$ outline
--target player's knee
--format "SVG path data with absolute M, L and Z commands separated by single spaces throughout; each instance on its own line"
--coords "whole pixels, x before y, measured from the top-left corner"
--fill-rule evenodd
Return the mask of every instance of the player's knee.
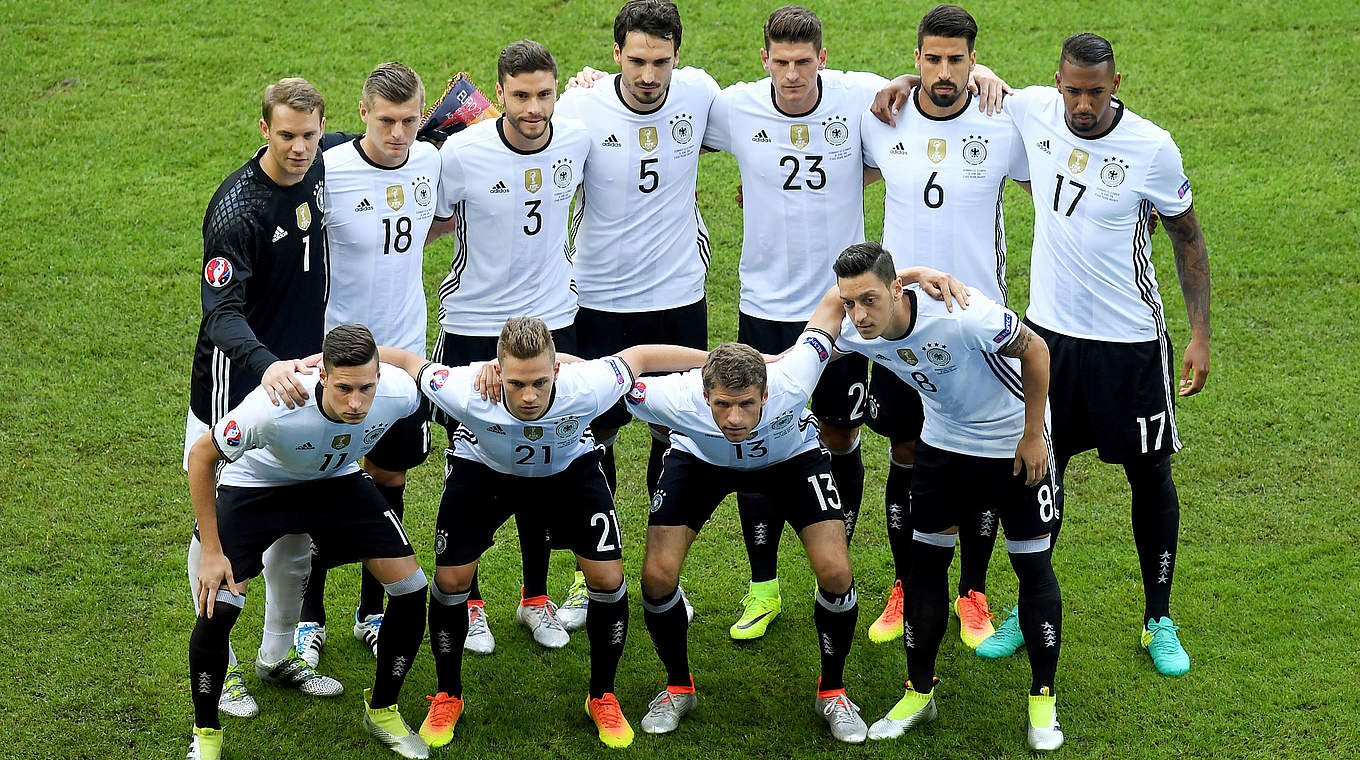
M 592 428 L 592 433 L 598 445 L 609 447 L 614 445 L 617 439 L 620 428 L 614 427 L 609 428 Z
M 623 585 L 623 576 L 621 562 L 596 562 L 586 563 L 582 562 L 582 569 L 587 585 L 591 589 L 611 590 L 616 589 Z
M 893 463 L 902 466 L 907 466 L 914 465 L 915 455 L 915 440 L 907 441 L 892 441 L 890 448 L 890 455 Z
M 654 442 L 669 446 L 669 441 L 670 431 L 667 427 L 655 424 L 649 424 L 649 431 Z
M 383 583 L 384 589 L 391 598 L 424 591 L 428 586 L 428 581 L 424 572 L 411 556 L 409 563 L 410 569 L 403 576 L 400 569 L 396 572 L 400 577 L 396 580 Z M 402 563 L 401 568 L 408 564 Z
M 654 598 L 659 598 L 670 595 L 678 586 L 679 578 L 678 567 L 661 562 L 649 560 L 644 565 L 642 576 L 642 585 L 644 593 L 648 596 Z
M 824 446 L 833 454 L 846 454 L 853 451 L 859 439 L 859 427 L 843 428 L 823 424 L 820 429 L 819 436 Z
M 853 584 L 853 574 L 848 562 L 842 563 L 836 563 L 817 572 L 816 576 L 818 587 L 830 593 L 842 595 L 849 591 Z
M 475 575 L 475 565 L 470 568 L 466 566 L 445 566 L 437 567 L 435 573 L 435 586 L 442 592 L 446 594 L 465 593 L 470 589 L 472 581 Z
M 371 459 L 365 460 L 364 469 L 369 475 L 377 486 L 396 487 L 404 486 L 406 482 L 406 471 L 401 471 L 387 470 L 380 467 L 373 463 Z

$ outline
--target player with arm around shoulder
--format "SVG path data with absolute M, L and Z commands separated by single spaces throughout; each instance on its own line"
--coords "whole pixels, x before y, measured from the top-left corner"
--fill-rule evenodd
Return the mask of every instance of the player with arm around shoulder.
M 419 394 L 412 379 L 395 367 L 380 368 L 376 343 L 362 325 L 343 325 L 330 332 L 323 343 L 321 372 L 316 378 L 300 371 L 294 379 L 301 385 L 314 385 L 315 402 L 286 407 L 273 405 L 261 386 L 193 443 L 189 453 L 190 491 L 201 534 L 202 555 L 198 570 L 196 602 L 199 613 L 189 648 L 195 722 L 191 758 L 214 760 L 221 756 L 222 736 L 217 707 L 227 663 L 227 638 L 243 607 L 248 580 L 260 573 L 264 551 L 283 535 L 306 534 L 336 562 L 361 560 L 384 586 L 390 598 L 380 635 L 374 688 L 365 691 L 365 724 L 372 735 L 404 758 L 428 758 L 428 747 L 403 721 L 397 709 L 397 696 L 424 634 L 426 578 L 397 519 L 356 461 L 364 456 L 390 426 L 418 409 Z
M 483 363 L 454 367 L 426 361 L 413 353 L 383 348 L 383 358 L 395 361 L 417 377 L 419 388 L 435 405 L 460 422 L 449 457 L 435 535 L 436 570 L 430 613 L 431 641 L 439 682 L 421 733 L 434 747 L 449 743 L 463 706 L 462 655 L 468 620 L 466 606 L 479 557 L 492 545 L 494 531 L 512 516 L 527 510 L 546 529 L 552 546 L 573 550 L 584 574 L 590 599 L 585 627 L 590 641 L 591 671 L 586 710 L 596 724 L 601 741 L 612 747 L 629 746 L 634 736 L 614 693 L 614 679 L 628 628 L 627 594 L 622 572 L 620 531 L 612 497 L 600 466 L 602 451 L 588 431 L 591 421 L 625 394 L 641 373 L 674 371 L 698 365 L 705 352 L 676 346 L 638 346 L 595 360 L 559 365 L 552 336 L 542 319 L 512 316 L 501 330 L 497 350 L 501 381 L 500 392 L 486 399 L 476 385 Z
M 830 470 L 829 454 L 818 443 L 815 420 L 805 405 L 831 355 L 833 345 L 827 329 L 835 327 L 835 319 L 813 320 L 791 349 L 768 367 L 762 354 L 742 343 L 724 343 L 711 353 L 701 369 L 637 381 L 628 397 L 633 414 L 650 423 L 665 425 L 673 432 L 651 508 L 643 573 L 644 618 L 667 674 L 667 687 L 652 703 L 641 727 L 650 734 L 672 732 L 697 702 L 687 654 L 687 620 L 677 580 L 691 542 L 726 495 L 742 489 L 767 495 L 801 536 L 818 583 L 816 618 L 822 662 L 816 705 L 839 740 L 862 743 L 867 729 L 844 690 L 843 668 L 853 637 L 857 608 L 839 493 Z
M 873 739 L 891 738 L 936 718 L 934 661 L 947 624 L 947 574 L 959 528 L 983 508 L 996 508 L 1006 532 L 1008 550 L 1019 581 L 1020 622 L 1028 640 L 1032 674 L 1027 738 L 1032 749 L 1051 750 L 1061 745 L 1062 735 L 1056 719 L 1054 683 L 1061 637 L 1061 595 L 1051 564 L 1050 535 L 1063 503 L 1053 474 L 1047 423 L 1048 353 L 1045 344 L 1009 310 L 972 289 L 967 310 L 950 310 L 898 282 L 890 254 L 878 243 L 867 242 L 848 247 L 836 260 L 837 288 L 827 294 L 822 305 L 841 301 L 846 316 L 837 334 L 837 349 L 869 355 L 921 395 L 925 413 L 912 484 L 911 533 L 889 524 L 889 541 L 912 541 L 908 569 L 898 568 L 899 575 L 908 578 L 904 633 L 909 679 L 905 697 L 868 732 Z

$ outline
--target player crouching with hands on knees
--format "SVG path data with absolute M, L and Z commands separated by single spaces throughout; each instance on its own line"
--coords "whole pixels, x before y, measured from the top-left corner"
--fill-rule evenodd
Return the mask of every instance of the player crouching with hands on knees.
M 586 711 L 595 723 L 602 742 L 611 747 L 627 747 L 635 736 L 614 694 L 614 679 L 628 629 L 627 593 L 622 571 L 620 531 L 612 497 L 600 465 L 603 450 L 588 431 L 592 420 L 629 391 L 638 375 L 689 369 L 705 361 L 706 351 L 675 346 L 635 346 L 601 359 L 561 364 L 550 332 L 542 319 L 514 316 L 505 322 L 497 343 L 497 365 L 478 362 L 457 368 L 429 362 L 415 353 L 382 347 L 382 358 L 405 368 L 435 405 L 460 422 L 448 460 L 435 537 L 436 570 L 428 622 L 439 685 L 420 733 L 434 747 L 449 743 L 463 707 L 462 652 L 468 628 L 467 601 L 479 558 L 492 544 L 494 531 L 514 514 L 531 509 L 547 527 L 553 547 L 573 550 L 584 574 L 590 599 L 585 625 L 590 643 L 591 671 Z
M 289 406 L 273 406 L 264 387 L 257 388 L 192 445 L 188 460 L 190 489 L 202 545 L 196 604 L 199 614 L 190 640 L 189 655 L 195 722 L 189 758 L 215 760 L 221 756 L 223 735 L 218 716 L 218 701 L 226 671 L 228 636 L 243 607 L 248 581 L 260 573 L 263 551 L 285 535 L 308 534 L 335 564 L 361 560 L 390 596 L 378 643 L 375 685 L 364 693 L 366 728 L 403 758 L 428 758 L 428 747 L 404 722 L 397 709 L 398 692 L 424 637 L 426 578 L 400 525 L 370 478 L 356 464 L 397 420 L 417 411 L 420 397 L 412 378 L 393 366 L 380 370 L 377 348 L 369 331 L 361 325 L 347 324 L 335 328 L 324 337 L 319 374 L 295 372 L 295 382 L 304 387 L 315 386 L 314 399 Z
M 921 289 L 901 286 L 889 253 L 877 242 L 849 246 L 833 264 L 838 284 L 825 297 L 819 309 L 840 303 L 844 319 L 837 331 L 836 349 L 869 355 L 920 394 L 925 414 L 911 487 L 911 533 L 889 530 L 890 541 L 912 541 L 910 552 L 894 551 L 894 556 L 909 555 L 910 568 L 898 568 L 899 577 L 907 578 L 903 637 L 910 675 L 903 699 L 868 731 L 872 739 L 892 738 L 936 718 L 934 662 L 947 625 L 948 575 L 960 524 L 967 524 L 982 508 L 998 510 L 1019 584 L 1019 618 L 1028 646 L 1033 679 L 1028 704 L 1028 745 L 1035 750 L 1056 750 L 1063 742 L 1053 689 L 1061 638 L 1061 594 L 1051 563 L 1050 535 L 1063 503 L 1053 470 L 1047 404 L 1049 370 L 1047 346 L 1013 312 L 971 288 L 962 310 L 920 296 Z

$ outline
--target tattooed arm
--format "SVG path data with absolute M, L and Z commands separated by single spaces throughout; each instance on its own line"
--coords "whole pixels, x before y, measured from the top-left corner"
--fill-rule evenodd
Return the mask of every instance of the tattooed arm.
M 1027 485 L 1032 486 L 1040 482 L 1048 471 L 1048 447 L 1044 437 L 1046 408 L 1049 384 L 1049 353 L 1047 345 L 1043 339 L 1022 323 L 1013 339 L 999 351 L 1000 355 L 1019 359 L 1021 366 L 1021 379 L 1025 408 L 1025 429 L 1016 450 L 1013 474 L 1025 473 Z
M 1162 223 L 1173 245 L 1176 268 L 1188 314 L 1191 331 L 1191 339 L 1184 353 L 1178 396 L 1189 396 L 1199 392 L 1205 385 L 1210 367 L 1210 267 L 1207 249 L 1193 206 L 1176 217 L 1162 217 Z

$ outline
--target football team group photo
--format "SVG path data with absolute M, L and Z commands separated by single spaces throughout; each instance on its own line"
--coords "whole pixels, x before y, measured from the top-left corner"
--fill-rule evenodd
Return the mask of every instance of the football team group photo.
M 146 338 L 170 343 L 149 358 L 172 383 L 156 392 L 155 509 L 123 518 L 157 536 L 144 566 L 85 588 L 96 609 L 150 593 L 138 690 L 157 717 L 114 755 L 206 759 L 260 757 L 600 756 L 611 751 L 773 757 L 872 756 L 1217 755 L 1207 723 L 1222 719 L 1225 756 L 1253 756 L 1292 737 L 1339 749 L 1345 721 L 1294 723 L 1296 681 L 1317 685 L 1319 718 L 1358 700 L 1315 654 L 1345 625 L 1317 591 L 1288 592 L 1302 628 L 1265 622 L 1276 571 L 1354 590 L 1353 527 L 1283 555 L 1278 550 L 1330 519 L 1299 498 L 1292 522 L 1248 501 L 1246 480 L 1278 467 L 1280 484 L 1310 479 L 1294 426 L 1255 437 L 1275 390 L 1254 367 L 1276 366 L 1247 344 L 1275 335 L 1260 305 L 1292 299 L 1301 317 L 1344 287 L 1271 257 L 1246 264 L 1233 184 L 1253 182 L 1250 165 L 1218 163 L 1231 137 L 1203 123 L 1215 114 L 1172 106 L 1210 40 L 1171 59 L 1131 7 L 1107 25 L 1096 8 L 1032 11 L 1023 5 L 775 5 L 726 14 L 670 0 L 618 0 L 533 10 L 426 9 L 392 24 L 450 23 L 483 39 L 430 54 L 351 25 L 323 57 L 289 47 L 297 28 L 275 26 L 276 59 L 256 59 L 231 91 L 230 125 L 174 150 L 197 167 L 178 237 L 193 254 L 160 256 L 170 319 Z M 146 478 L 108 470 L 111 494 L 137 493 Z M 1339 411 L 1301 395 L 1321 432 Z M 1219 295 L 1225 244 L 1229 296 Z

